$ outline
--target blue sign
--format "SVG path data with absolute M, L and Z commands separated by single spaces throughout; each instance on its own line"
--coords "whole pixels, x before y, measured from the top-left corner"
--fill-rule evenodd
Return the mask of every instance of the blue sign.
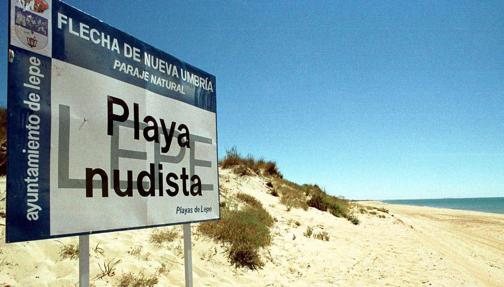
M 57 0 L 10 0 L 9 47 L 12 56 L 8 69 L 8 163 L 7 186 L 7 243 L 85 234 L 213 220 L 220 218 L 217 161 L 216 95 L 215 77 Z

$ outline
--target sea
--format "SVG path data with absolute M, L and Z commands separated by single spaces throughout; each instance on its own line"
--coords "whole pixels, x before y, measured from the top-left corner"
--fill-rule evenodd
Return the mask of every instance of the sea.
M 454 198 L 432 199 L 422 199 L 400 200 L 383 200 L 383 202 L 393 204 L 398 204 L 433 207 L 475 211 L 503 214 L 504 214 L 504 197 L 486 197 L 484 198 Z

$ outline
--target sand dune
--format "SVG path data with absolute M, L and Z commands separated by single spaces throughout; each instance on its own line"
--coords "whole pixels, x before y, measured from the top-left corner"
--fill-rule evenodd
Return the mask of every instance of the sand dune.
M 373 211 L 377 214 L 358 214 L 361 224 L 353 225 L 349 221 L 312 208 L 287 210 L 277 197 L 270 195 L 264 179 L 260 177 L 238 176 L 227 170 L 221 170 L 220 180 L 223 198 L 232 196 L 238 192 L 244 192 L 257 198 L 276 220 L 272 230 L 272 245 L 260 251 L 265 265 L 260 270 L 237 269 L 231 266 L 227 258 L 225 246 L 199 234 L 193 224 L 193 266 L 195 286 L 504 286 L 504 216 L 474 212 L 383 204 L 379 202 L 362 202 L 363 206 L 385 207 L 389 212 Z M 116 286 L 122 276 L 129 272 L 157 277 L 159 281 L 158 286 L 184 286 L 182 227 L 166 227 L 175 230 L 179 235 L 174 241 L 157 245 L 149 241 L 153 229 L 113 233 L 91 236 L 91 274 L 93 286 Z M 62 247 L 77 243 L 77 237 L 6 245 L 4 238 L 5 219 L 0 217 L 0 286 L 76 286 L 78 279 L 78 261 L 74 259 L 61 259 L 60 254 Z M 329 242 L 304 236 L 307 227 L 311 227 L 315 233 L 325 231 L 329 236 Z M 118 260 L 111 275 L 98 278 L 104 265 Z M 5 195 L 5 180 L 1 184 L 0 201 Z M 0 204 L 0 212 L 4 210 L 5 199 Z

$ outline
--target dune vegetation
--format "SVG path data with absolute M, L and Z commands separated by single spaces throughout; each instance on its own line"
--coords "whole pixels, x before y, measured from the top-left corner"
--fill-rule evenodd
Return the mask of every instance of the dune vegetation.
M 270 228 L 274 225 L 274 219 L 263 207 L 260 201 L 250 195 L 238 192 L 234 198 L 229 198 L 221 203 L 221 220 L 199 224 L 198 231 L 205 235 L 210 237 L 217 241 L 228 245 L 228 258 L 235 267 L 247 267 L 251 269 L 261 268 L 264 264 L 259 255 L 259 249 L 268 246 L 271 242 Z M 251 155 L 244 157 L 239 154 L 236 148 L 231 148 L 220 162 L 220 167 L 224 169 L 230 169 L 239 176 L 261 176 L 266 178 L 267 184 L 271 191 L 271 196 L 280 196 L 280 203 L 284 205 L 287 211 L 296 208 L 306 211 L 311 207 L 331 214 L 337 217 L 342 217 L 357 225 L 360 221 L 353 215 L 354 204 L 348 200 L 330 195 L 317 185 L 306 184 L 302 185 L 284 179 L 276 163 L 262 159 L 257 160 Z M 326 233 L 316 234 L 317 239 L 328 241 L 329 237 Z
M 262 267 L 263 263 L 259 256 L 258 252 L 259 248 L 264 247 L 270 244 L 271 240 L 270 228 L 273 224 L 273 219 L 258 200 L 251 196 L 243 193 L 238 193 L 237 200 L 243 206 L 239 207 L 236 204 L 234 208 L 229 205 L 221 206 L 221 220 L 204 223 L 199 225 L 198 231 L 217 240 L 229 244 L 228 255 L 230 262 L 237 267 L 247 267 L 251 269 L 256 269 Z
M 273 189 L 272 194 L 280 196 L 281 200 L 280 202 L 285 205 L 288 210 L 292 208 L 300 208 L 306 211 L 310 206 L 322 211 L 326 211 L 337 217 L 342 217 L 347 219 L 355 225 L 359 224 L 358 218 L 354 215 L 354 211 L 357 205 L 353 202 L 337 196 L 329 195 L 326 191 L 315 184 L 306 184 L 300 185 L 283 178 L 275 161 L 256 160 L 251 154 L 245 157 L 240 155 L 235 147 L 227 151 L 226 155 L 220 163 L 221 168 L 227 168 L 232 169 L 237 174 L 242 176 L 253 175 L 260 175 L 270 177 L 270 184 Z

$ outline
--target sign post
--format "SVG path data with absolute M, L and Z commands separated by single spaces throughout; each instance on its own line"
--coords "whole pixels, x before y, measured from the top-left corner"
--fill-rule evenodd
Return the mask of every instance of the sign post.
M 192 265 L 192 251 L 191 232 L 191 228 L 190 224 L 185 224 L 183 225 L 184 247 L 184 256 L 185 278 L 185 286 L 187 287 L 191 287 L 193 286 Z
M 79 287 L 88 287 L 89 285 L 89 235 L 80 235 L 79 238 Z
M 58 0 L 23 1 L 9 0 L 8 125 L 8 149 L 6 242 L 11 243 L 79 235 L 79 270 L 81 286 L 89 285 L 89 234 L 184 224 L 184 243 L 187 285 L 192 286 L 190 223 L 220 219 L 218 179 L 216 100 L 216 80 L 214 76 L 113 27 Z

